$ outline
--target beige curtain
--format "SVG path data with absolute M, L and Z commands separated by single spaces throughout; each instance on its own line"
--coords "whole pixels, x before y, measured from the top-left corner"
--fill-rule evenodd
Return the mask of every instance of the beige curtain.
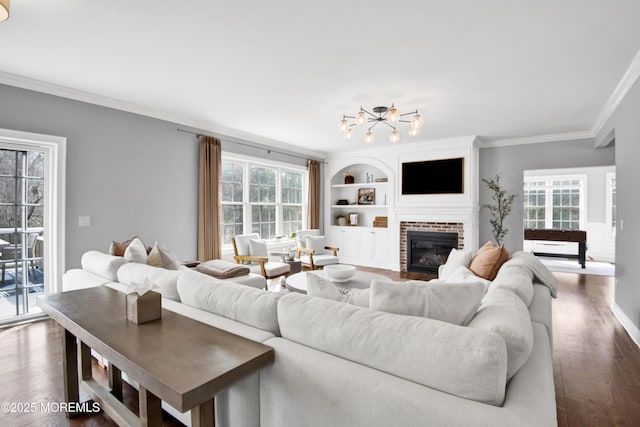
M 198 260 L 203 261 L 221 258 L 221 193 L 220 189 L 221 173 L 221 145 L 219 139 L 207 136 L 200 136 L 199 184 L 198 232 Z
M 307 226 L 310 229 L 316 229 L 320 228 L 320 190 L 321 186 L 320 167 L 318 160 L 308 160 L 308 175 L 309 179 L 308 194 Z

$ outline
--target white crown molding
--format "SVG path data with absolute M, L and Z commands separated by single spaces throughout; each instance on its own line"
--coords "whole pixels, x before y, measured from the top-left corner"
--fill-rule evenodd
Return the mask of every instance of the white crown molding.
M 622 100 L 627 94 L 640 77 L 640 49 L 636 54 L 614 91 L 595 120 L 590 132 L 595 136 L 599 134 L 619 105 Z
M 288 150 L 319 158 L 325 158 L 328 153 L 310 150 L 246 132 L 228 128 L 209 122 L 202 122 L 167 112 L 107 97 L 44 82 L 0 71 L 0 83 L 13 86 L 116 109 L 171 122 L 248 141 Z M 490 139 L 481 137 L 477 138 L 479 148 L 490 148 L 551 142 L 585 140 L 593 142 L 602 130 L 628 92 L 640 78 L 640 51 L 638 51 L 613 92 L 605 104 L 589 130 L 546 135 L 523 137 Z M 366 146 L 361 149 L 371 149 Z M 346 151 L 361 151 L 358 149 Z
M 580 131 L 576 132 L 571 132 L 555 134 L 532 136 L 528 137 L 493 139 L 479 138 L 479 148 L 490 148 L 541 143 L 550 142 L 575 141 L 578 140 L 593 141 L 594 135 L 589 131 Z
M 108 97 L 45 82 L 0 71 L 0 84 L 11 86 L 88 103 L 170 122 L 200 130 L 204 133 L 208 132 L 220 135 L 277 148 L 312 157 L 322 159 L 326 158 L 326 153 L 304 148 L 250 133 L 228 128 L 212 122 L 204 122 L 156 109 Z

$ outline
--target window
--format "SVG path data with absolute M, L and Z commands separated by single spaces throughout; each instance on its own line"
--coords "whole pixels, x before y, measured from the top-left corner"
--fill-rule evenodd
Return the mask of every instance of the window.
M 537 229 L 545 228 L 546 206 L 546 192 L 544 188 L 546 182 L 542 181 L 525 182 L 524 185 L 524 228 Z
M 250 233 L 258 233 L 262 238 L 267 239 L 283 235 L 287 236 L 296 231 L 304 228 L 303 215 L 303 206 L 306 170 L 267 164 L 255 161 L 223 157 L 222 162 L 222 210 L 223 244 L 230 244 L 234 235 Z
M 237 234 L 242 234 L 243 230 L 244 217 L 243 210 L 243 196 L 244 164 L 239 162 L 230 161 L 224 162 L 223 160 L 221 175 L 222 203 L 222 231 L 224 243 L 230 243 L 233 236 Z
M 584 183 L 587 177 L 559 176 L 543 177 L 525 176 L 524 181 L 524 228 L 546 228 L 576 230 L 583 228 L 584 220 Z
M 607 206 L 607 215 L 606 219 L 608 224 L 609 224 L 612 236 L 616 235 L 616 173 L 607 173 L 606 176 Z

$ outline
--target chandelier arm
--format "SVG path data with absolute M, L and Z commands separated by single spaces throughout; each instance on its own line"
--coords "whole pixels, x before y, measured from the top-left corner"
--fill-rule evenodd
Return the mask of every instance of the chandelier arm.
M 377 120 L 375 120 L 373 125 L 368 129 L 370 131 L 379 123 L 381 122 Z
M 395 126 L 391 125 L 388 121 L 384 120 L 383 121 L 379 121 L 385 124 L 395 130 L 396 130 Z
M 361 111 L 364 112 L 373 118 L 377 118 L 378 116 L 374 114 L 363 108 L 361 108 Z
M 416 111 L 404 113 L 402 114 L 400 114 L 400 116 L 404 116 L 414 114 L 418 114 L 418 113 L 417 109 Z

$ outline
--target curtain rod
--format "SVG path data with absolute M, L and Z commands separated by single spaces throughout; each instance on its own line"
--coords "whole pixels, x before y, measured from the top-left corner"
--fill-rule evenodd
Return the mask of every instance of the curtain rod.
M 265 150 L 268 154 L 275 153 L 296 158 L 304 160 L 311 160 L 307 157 L 304 157 L 289 153 L 271 149 L 269 149 L 237 141 L 233 141 L 225 140 L 227 142 L 259 150 Z M 204 134 L 195 132 L 188 130 L 177 128 L 176 131 L 181 132 L 192 134 L 199 138 L 202 136 L 210 136 Z M 320 163 L 327 164 L 325 161 L 317 159 L 311 159 L 316 160 Z

